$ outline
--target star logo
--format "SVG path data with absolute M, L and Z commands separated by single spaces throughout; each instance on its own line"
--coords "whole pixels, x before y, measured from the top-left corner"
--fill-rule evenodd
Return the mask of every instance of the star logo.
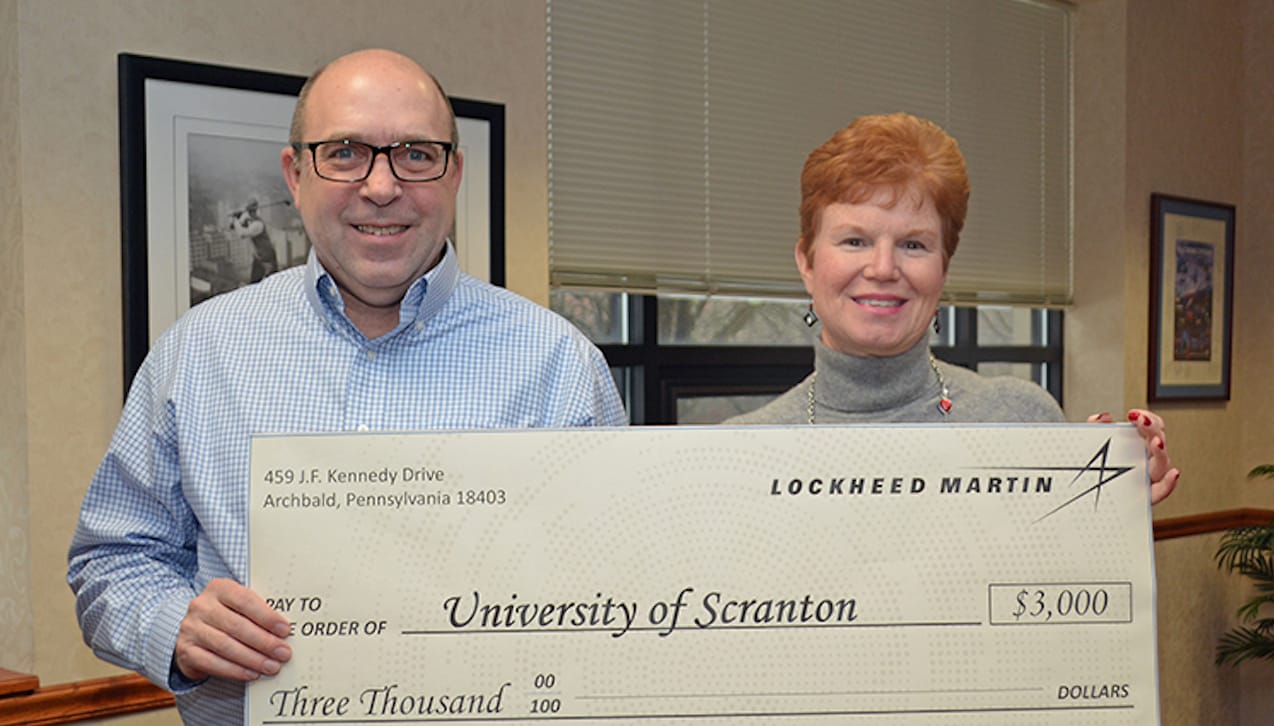
M 1108 461 L 1111 438 L 1105 442 L 1083 467 L 1064 467 L 1053 469 L 1060 471 L 1076 471 L 1075 475 L 1067 487 L 1072 487 L 1083 479 L 1088 482 L 1088 486 L 1039 518 L 1037 522 L 1045 519 L 1089 495 L 1093 495 L 1093 508 L 1098 507 L 1103 487 L 1133 469 L 1129 466 L 1112 466 Z
M 1083 489 L 1037 519 L 1036 523 L 1043 520 L 1078 502 L 1092 494 L 1094 510 L 1099 505 L 1102 488 L 1135 468 L 1130 466 L 1114 466 L 1109 461 L 1109 451 L 1112 439 L 1108 438 L 1085 465 L 1073 467 L 989 467 L 994 470 L 1065 472 L 1075 472 L 1074 476 L 1067 486 L 1072 487 L 1081 482 L 1088 484 Z

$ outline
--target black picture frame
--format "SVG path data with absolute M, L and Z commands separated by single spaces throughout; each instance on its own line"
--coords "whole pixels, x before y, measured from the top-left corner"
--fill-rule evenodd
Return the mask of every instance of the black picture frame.
M 1148 401 L 1224 401 L 1230 399 L 1236 209 L 1234 205 L 1156 193 L 1151 195 L 1151 236 Z
M 155 122 L 156 106 L 182 94 L 195 98 L 228 91 L 233 102 L 217 104 L 219 118 L 194 121 L 235 127 L 234 109 L 249 109 L 256 115 L 260 106 L 269 105 L 271 133 L 282 134 L 270 142 L 277 151 L 285 141 L 293 103 L 305 80 L 302 76 L 125 53 L 117 57 L 119 116 L 123 377 L 125 394 L 155 338 L 190 304 L 189 295 L 182 305 L 183 289 L 189 290 L 191 282 L 177 279 L 191 269 L 180 264 L 152 265 L 151 259 L 191 260 L 189 248 L 182 258 L 180 227 L 155 224 L 156 217 L 178 218 L 182 212 L 173 201 L 166 211 L 152 200 L 156 191 L 169 188 L 163 182 L 180 181 L 175 164 L 170 179 L 152 179 L 156 160 L 179 155 L 154 139 L 156 134 L 182 135 L 167 128 L 183 111 Z M 450 99 L 461 129 L 461 143 L 466 159 L 462 196 L 473 209 L 457 210 L 457 229 L 463 225 L 488 238 L 485 247 L 458 237 L 458 252 L 475 252 L 482 269 L 465 270 L 501 287 L 505 282 L 505 112 L 503 104 L 454 97 Z M 246 126 L 261 125 L 258 120 L 244 122 Z M 276 152 L 267 163 L 278 164 Z M 281 206 L 290 207 L 290 201 L 276 201 Z

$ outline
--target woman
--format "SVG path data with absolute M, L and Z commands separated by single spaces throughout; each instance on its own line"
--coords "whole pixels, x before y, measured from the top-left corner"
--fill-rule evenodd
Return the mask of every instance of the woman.
M 822 320 L 821 337 L 815 341 L 815 370 L 808 378 L 759 410 L 729 420 L 731 424 L 931 422 L 1064 422 L 1064 414 L 1054 399 L 1039 386 L 1015 378 L 991 378 L 935 360 L 928 347 L 928 327 L 935 320 L 950 260 L 958 244 L 970 191 L 964 160 L 955 141 L 934 123 L 901 113 L 859 118 L 809 154 L 801 175 L 800 235 L 795 248 L 795 260 L 812 301 L 808 321 Z M 1136 408 L 1128 413 L 1150 452 L 1151 502 L 1159 502 L 1174 489 L 1181 473 L 1170 465 L 1161 417 Z M 1089 422 L 1110 422 L 1110 414 L 1089 416 Z

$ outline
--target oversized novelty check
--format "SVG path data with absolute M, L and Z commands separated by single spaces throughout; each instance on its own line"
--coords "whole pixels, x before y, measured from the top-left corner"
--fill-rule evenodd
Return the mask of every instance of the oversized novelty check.
M 293 658 L 279 674 L 248 687 L 248 724 L 619 723 L 1158 724 L 1153 560 L 1144 447 L 1129 425 L 733 428 L 684 427 L 255 437 L 251 446 L 250 585 L 293 622 Z

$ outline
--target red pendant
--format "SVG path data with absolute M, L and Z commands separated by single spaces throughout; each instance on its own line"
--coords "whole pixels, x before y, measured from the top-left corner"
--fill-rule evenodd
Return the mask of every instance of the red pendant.
M 952 403 L 950 399 L 942 396 L 939 403 L 939 407 L 942 413 L 945 414 L 949 413 L 952 407 Z

